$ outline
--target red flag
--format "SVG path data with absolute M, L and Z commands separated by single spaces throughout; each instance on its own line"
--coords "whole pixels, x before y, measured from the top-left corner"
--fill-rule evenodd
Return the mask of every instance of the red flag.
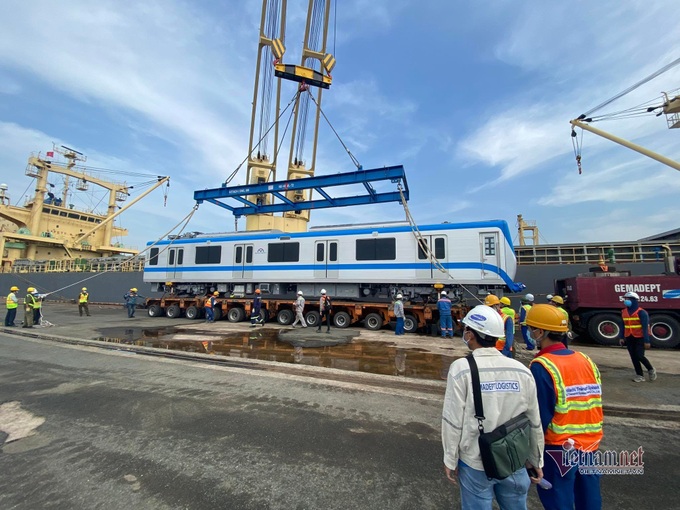
M 52 151 L 48 151 L 50 152 L 46 152 L 46 156 L 49 157 L 54 157 L 54 152 Z

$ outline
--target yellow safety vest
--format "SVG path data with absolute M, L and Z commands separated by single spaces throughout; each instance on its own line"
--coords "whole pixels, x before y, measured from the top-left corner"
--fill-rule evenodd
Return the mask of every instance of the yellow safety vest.
M 27 294 L 24 300 L 24 303 L 27 308 L 31 308 L 31 309 L 35 308 L 35 299 L 32 294 Z
M 88 301 L 88 293 L 86 292 L 81 292 L 79 298 L 79 303 L 87 303 Z
M 520 324 L 522 326 L 526 326 L 526 317 L 528 313 L 532 307 L 532 305 L 526 304 L 525 304 L 521 307 L 525 310 L 524 319 Z
M 18 301 L 15 294 L 12 292 L 6 296 L 6 308 L 9 309 L 16 309 L 18 306 Z

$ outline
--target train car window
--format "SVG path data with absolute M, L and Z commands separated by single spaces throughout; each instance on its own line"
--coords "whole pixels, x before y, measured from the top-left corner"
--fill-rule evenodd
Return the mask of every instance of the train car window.
M 204 247 L 197 247 L 196 249 L 195 264 L 213 264 L 220 263 L 221 259 L 221 246 L 208 246 Z
M 316 262 L 320 262 L 324 261 L 324 255 L 325 247 L 324 243 L 318 243 L 316 247 L 317 247 L 316 254 Z
M 252 263 L 253 259 L 253 247 L 251 246 L 247 246 L 246 249 L 246 263 Z
M 268 243 L 268 262 L 299 262 L 299 242 L 292 242 L 290 243 Z
M 169 251 L 169 256 L 168 263 L 170 266 L 174 265 L 175 261 L 175 251 L 176 250 L 172 249 L 170 250 Z
M 159 248 L 151 248 L 150 252 L 149 265 L 153 266 L 158 265 L 158 258 Z
M 418 244 L 418 259 L 420 260 L 428 259 L 426 251 L 423 248 L 420 242 Z M 422 239 L 422 244 L 427 248 L 428 245 L 428 241 L 426 239 Z
M 183 249 L 178 249 L 177 254 L 177 263 L 178 265 L 182 265 L 183 263 Z
M 484 245 L 485 255 L 488 256 L 495 256 L 496 254 L 496 245 L 495 240 L 493 237 L 489 236 L 484 238 Z
M 386 239 L 360 239 L 356 240 L 356 260 L 396 260 L 396 238 L 388 238 Z
M 338 261 L 337 260 L 337 242 L 331 242 L 329 245 L 329 261 L 334 262 Z
M 242 246 L 238 246 L 236 247 L 235 256 L 235 263 L 239 264 L 242 263 L 242 258 L 243 248 Z
M 439 238 L 435 238 L 434 245 L 435 258 L 440 259 L 445 259 L 446 257 L 445 246 L 445 239 L 440 237 Z

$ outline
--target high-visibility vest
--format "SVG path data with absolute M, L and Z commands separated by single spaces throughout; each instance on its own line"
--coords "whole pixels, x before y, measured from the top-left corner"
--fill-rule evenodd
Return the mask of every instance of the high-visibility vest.
M 35 299 L 32 294 L 27 294 L 24 300 L 25 307 L 33 309 L 35 306 Z
M 207 308 L 212 308 L 212 302 L 211 297 L 207 297 L 204 303 L 204 307 Z
M 6 307 L 8 310 L 11 309 L 16 309 L 18 306 L 18 301 L 14 292 L 12 292 L 6 296 Z
M 512 331 L 515 332 L 515 310 L 511 308 L 506 306 L 506 307 L 502 308 L 501 311 L 512 320 L 513 327 Z
M 563 308 L 559 306 L 557 308 L 561 311 L 567 321 L 568 324 L 569 322 L 569 313 Z
M 34 300 L 33 307 L 35 309 L 40 309 L 42 305 L 42 300 L 38 298 L 37 300 L 34 296 Z
M 639 312 L 644 309 L 639 308 L 629 315 L 628 309 L 624 308 L 622 311 L 622 315 L 624 326 L 624 337 L 632 336 L 636 338 L 643 338 L 644 336 L 640 319 L 639 318 Z M 650 332 L 648 327 L 648 332 Z
M 525 304 L 520 307 L 523 308 L 525 310 L 524 319 L 520 324 L 522 326 L 526 326 L 526 317 L 528 313 L 532 307 L 532 305 L 526 304 Z
M 543 354 L 535 358 L 531 363 L 539 363 L 548 371 L 553 381 L 556 398 L 556 403 L 553 417 L 545 433 L 545 445 L 563 445 L 568 439 L 573 439 L 577 448 L 584 450 L 595 449 L 603 436 L 603 416 L 601 396 L 602 390 L 599 370 L 588 356 L 580 352 L 575 352 L 569 355 Z
M 496 348 L 497 350 L 502 351 L 505 345 L 506 341 L 505 334 L 504 336 L 499 338 L 496 343 Z M 505 325 L 507 320 L 513 320 L 512 318 L 501 311 L 500 314 L 503 321 L 503 326 L 505 331 Z M 513 334 L 514 332 L 514 321 L 513 323 Z M 513 350 L 512 346 L 510 350 Z
M 88 301 L 88 296 L 89 296 L 87 292 L 81 292 L 79 296 L 79 303 L 87 303 Z

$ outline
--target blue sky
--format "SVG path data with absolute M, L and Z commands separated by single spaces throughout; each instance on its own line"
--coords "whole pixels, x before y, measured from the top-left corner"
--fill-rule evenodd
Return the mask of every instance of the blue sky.
M 594 135 L 584 134 L 583 175 L 577 173 L 567 122 L 679 57 L 680 26 L 671 14 L 677 6 L 669 0 L 543 2 L 539 1 L 483 0 L 470 1 L 340 0 L 337 7 L 336 59 L 332 88 L 323 98 L 323 110 L 365 169 L 403 164 L 411 188 L 410 210 L 420 224 L 504 218 L 514 232 L 517 213 L 538 223 L 543 243 L 633 240 L 680 226 L 680 173 Z M 246 156 L 261 4 L 257 1 L 71 0 L 57 4 L 46 0 L 4 0 L 0 5 L 0 177 L 9 187 L 13 203 L 21 203 L 29 180 L 23 175 L 29 153 L 50 150 L 53 142 L 75 148 L 88 156 L 87 164 L 121 171 L 172 176 L 167 208 L 158 190 L 121 217 L 120 225 L 131 230 L 125 244 L 140 247 L 166 232 L 191 210 L 195 189 L 218 187 Z M 668 130 L 664 119 L 651 116 L 600 123 L 596 126 L 678 160 L 680 131 Z M 312 225 L 403 220 L 403 211 L 398 203 L 312 212 Z M 354 167 L 328 126 L 321 125 L 317 174 L 353 171 Z M 679 87 L 680 66 L 640 88 L 599 113 L 632 107 Z M 307 1 L 289 0 L 286 62 L 298 63 Z M 217 207 L 203 203 L 187 229 L 208 232 L 234 230 L 234 217 Z M 295 83 L 284 83 L 284 104 L 294 93 Z M 233 183 L 245 183 L 245 165 Z

